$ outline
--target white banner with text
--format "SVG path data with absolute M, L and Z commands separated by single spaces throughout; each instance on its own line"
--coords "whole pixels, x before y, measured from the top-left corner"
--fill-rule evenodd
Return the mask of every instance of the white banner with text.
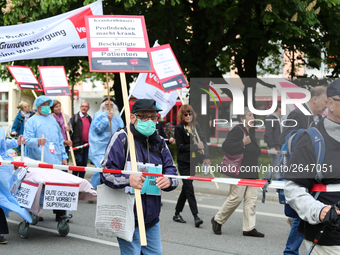
M 71 11 L 66 13 L 41 20 L 18 25 L 6 26 L 0 27 L 0 63 L 18 60 L 34 59 L 58 57 L 77 56 L 88 56 L 85 22 L 85 16 L 90 15 L 103 15 L 102 1 L 100 0 L 94 3 Z

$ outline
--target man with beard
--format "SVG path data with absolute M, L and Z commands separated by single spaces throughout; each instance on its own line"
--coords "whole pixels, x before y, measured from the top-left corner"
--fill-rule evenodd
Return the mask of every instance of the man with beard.
M 123 128 L 124 124 L 122 118 L 120 117 L 118 108 L 114 99 L 110 97 L 110 113 L 109 110 L 109 102 L 107 96 L 103 100 L 99 111 L 95 113 L 90 127 L 89 134 L 89 158 L 92 162 L 97 168 L 101 167 L 101 160 L 103 159 L 107 145 L 111 137 L 110 122 L 112 123 L 112 134 L 116 132 L 118 128 Z M 92 177 L 90 181 L 91 185 L 96 189 L 100 182 L 100 176 L 99 172 L 94 172 Z

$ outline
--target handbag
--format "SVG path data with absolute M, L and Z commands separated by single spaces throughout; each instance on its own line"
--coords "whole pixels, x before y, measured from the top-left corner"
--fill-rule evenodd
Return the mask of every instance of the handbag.
M 228 176 L 238 177 L 239 175 L 240 170 L 243 158 L 243 153 L 235 155 L 231 155 L 227 153 L 226 152 L 221 163 L 220 168 L 218 168 L 218 172 L 219 172 Z M 239 128 L 244 132 L 242 133 L 246 134 L 244 131 L 240 126 Z
M 134 196 L 126 193 L 124 189 L 113 189 L 103 184 L 97 186 L 97 202 L 95 224 L 95 228 L 96 234 L 108 237 L 118 237 L 127 241 L 130 242 L 133 240 L 133 236 L 135 228 L 134 207 Z
M 134 195 L 129 194 L 125 192 L 125 189 L 113 189 L 104 184 L 100 184 L 102 185 L 97 186 L 97 202 L 95 224 L 95 228 L 96 234 L 108 237 L 118 237 L 127 241 L 130 242 L 133 240 L 133 235 L 135 230 L 135 226 L 134 207 L 135 199 Z M 124 169 L 125 171 L 127 167 L 127 157 L 129 149 L 127 147 L 126 154 L 126 159 Z

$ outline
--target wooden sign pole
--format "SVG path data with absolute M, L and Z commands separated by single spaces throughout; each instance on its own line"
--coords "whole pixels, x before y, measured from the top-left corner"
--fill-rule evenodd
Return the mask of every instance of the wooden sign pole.
M 127 89 L 125 73 L 120 73 L 121 84 L 122 88 L 123 99 L 125 110 L 126 125 L 128 138 L 128 142 L 130 150 L 130 155 L 132 171 L 138 172 L 137 167 L 136 156 L 134 138 L 131 132 L 130 127 L 130 109 L 129 105 Z M 141 198 L 141 193 L 140 189 L 135 189 L 135 195 L 137 214 L 141 245 L 146 247 L 147 243 L 145 231 L 145 227 L 143 213 Z
M 41 150 L 41 162 L 44 162 L 44 146 L 46 145 L 42 145 Z M 42 134 L 42 138 L 44 138 L 44 134 Z
M 24 162 L 24 148 L 23 141 L 24 137 L 22 137 L 21 140 L 21 161 Z
M 108 99 L 109 109 L 109 113 L 111 112 L 110 99 L 110 91 L 108 79 L 108 73 L 106 73 L 106 79 L 107 87 Z M 112 122 L 110 119 L 110 131 L 112 137 Z
M 201 141 L 196 129 L 194 129 L 193 132 L 195 132 L 195 133 L 198 143 L 201 142 Z M 179 97 L 183 105 L 184 105 L 184 101 L 181 95 L 180 94 L 179 90 L 176 90 Z M 211 174 L 213 178 L 215 178 L 214 174 L 211 170 L 211 167 L 210 169 L 210 174 Z M 218 186 L 217 182 L 215 182 L 215 185 L 218 190 L 219 188 L 219 184 Z M 203 155 L 204 154 L 204 150 L 199 150 L 202 151 Z
M 37 96 L 34 90 L 31 90 L 36 100 Z
M 68 146 L 70 147 L 70 151 L 74 167 L 75 166 L 77 166 L 76 163 L 76 162 L 74 154 L 73 148 L 72 146 Z M 63 117 L 65 128 L 66 129 L 67 124 L 65 115 L 63 111 L 63 108 L 61 108 L 61 112 Z M 67 139 L 70 140 L 71 140 L 69 131 L 66 130 Z

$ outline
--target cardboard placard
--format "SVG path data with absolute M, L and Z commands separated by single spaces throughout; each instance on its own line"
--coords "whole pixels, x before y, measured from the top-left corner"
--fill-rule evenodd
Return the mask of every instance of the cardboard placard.
M 153 72 L 154 70 L 151 61 L 150 48 L 145 23 L 144 16 L 105 15 L 106 16 L 86 16 L 86 23 L 89 63 L 91 72 Z
M 184 88 L 189 86 L 189 84 L 184 76 L 180 66 L 169 44 L 164 45 L 151 48 L 151 54 L 155 71 L 163 88 L 164 91 L 167 92 Z
M 66 74 L 65 70 L 63 66 L 39 66 L 40 77 L 44 88 L 45 95 L 48 96 L 70 96 L 71 94 Z
M 27 181 L 24 180 L 21 184 L 21 186 L 17 193 L 16 192 L 15 198 L 21 207 L 27 208 L 29 209 L 31 208 L 37 192 L 39 185 L 39 184 L 34 183 Z
M 20 66 L 11 66 L 7 65 L 7 67 L 21 90 L 26 90 L 43 91 L 43 89 L 34 75 L 30 67 Z
M 48 209 L 71 210 L 77 210 L 78 199 L 79 189 L 79 184 L 74 184 L 52 183 L 45 183 L 45 191 L 44 196 L 43 209 Z

